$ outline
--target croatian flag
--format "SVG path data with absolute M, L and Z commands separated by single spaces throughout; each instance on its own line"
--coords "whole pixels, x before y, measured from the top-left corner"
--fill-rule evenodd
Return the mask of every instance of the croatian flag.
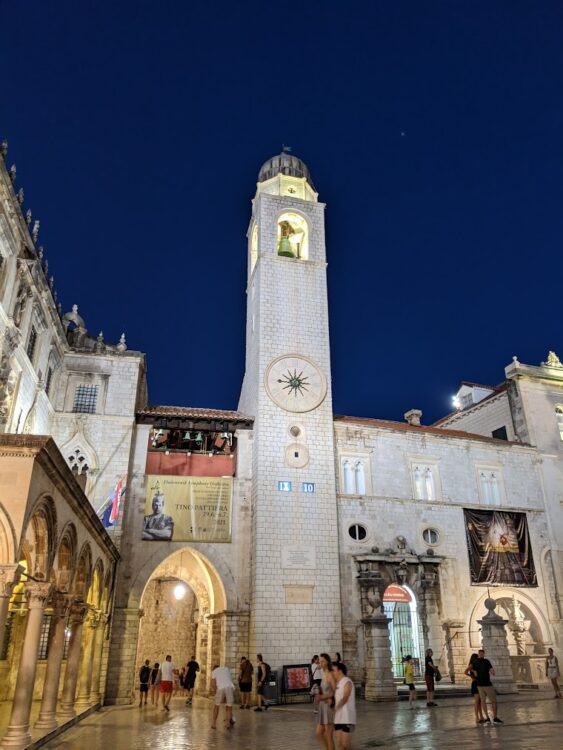
M 113 527 L 118 519 L 121 500 L 125 491 L 125 486 L 126 480 L 120 477 L 115 487 L 111 492 L 98 514 L 101 519 L 102 523 L 105 528 L 109 528 Z

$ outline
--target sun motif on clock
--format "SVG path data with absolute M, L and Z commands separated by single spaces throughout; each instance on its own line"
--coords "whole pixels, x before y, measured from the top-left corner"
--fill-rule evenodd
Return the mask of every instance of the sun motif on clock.
M 285 355 L 274 360 L 268 367 L 265 377 L 265 387 L 270 398 L 282 409 L 293 412 L 305 412 L 316 408 L 325 398 L 327 386 L 325 376 L 313 361 L 301 355 Z

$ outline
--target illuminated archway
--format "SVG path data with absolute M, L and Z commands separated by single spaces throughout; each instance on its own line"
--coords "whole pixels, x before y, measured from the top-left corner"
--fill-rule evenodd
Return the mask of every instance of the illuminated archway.
M 205 555 L 191 547 L 186 547 L 169 555 L 155 567 L 145 584 L 140 599 L 141 617 L 137 645 L 137 662 L 141 663 L 146 659 L 161 663 L 169 653 L 175 666 L 180 669 L 194 655 L 200 666 L 200 671 L 195 690 L 203 691 L 207 688 L 213 663 L 221 661 L 224 657 L 226 636 L 222 619 L 227 608 L 227 597 L 221 576 Z
M 420 619 L 418 615 L 416 598 L 413 591 L 407 585 L 390 584 L 385 591 L 383 601 L 385 614 L 390 619 L 389 626 L 393 673 L 396 678 L 402 678 L 404 674 L 404 667 L 403 660 L 407 655 L 413 657 L 415 675 L 422 675 L 421 667 L 424 663 L 423 658 L 423 637 Z

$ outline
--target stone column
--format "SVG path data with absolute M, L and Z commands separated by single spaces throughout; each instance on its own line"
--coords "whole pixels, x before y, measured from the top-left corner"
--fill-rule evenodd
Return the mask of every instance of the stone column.
M 32 702 L 42 621 L 45 605 L 51 592 L 52 587 L 51 583 L 27 582 L 25 586 L 28 611 L 24 642 L 20 659 L 9 726 L 2 740 L 2 748 L 23 748 L 31 742 L 29 727 L 30 714 Z
M 75 602 L 71 605 L 70 614 L 70 625 L 71 631 L 63 689 L 60 705 L 60 714 L 66 720 L 70 720 L 76 716 L 74 705 L 75 701 L 76 689 L 80 665 L 81 647 L 83 624 L 88 608 L 84 602 Z
M 484 603 L 488 613 L 478 622 L 482 630 L 482 646 L 485 651 L 486 658 L 491 662 L 495 670 L 495 674 L 492 678 L 493 684 L 499 693 L 514 693 L 518 692 L 513 675 L 505 627 L 508 621 L 504 619 L 494 611 L 496 607 L 496 600 L 488 597 Z
M 418 603 L 418 612 L 420 617 L 424 642 L 424 650 L 431 647 L 436 655 L 441 653 L 442 635 L 440 628 L 438 598 L 438 575 L 436 565 L 423 564 L 419 566 L 416 588 Z
M 237 673 L 241 655 L 248 653 L 249 612 L 238 612 L 226 611 L 225 613 L 223 645 L 221 659 L 222 664 L 223 664 L 233 671 L 235 677 Z
M 106 632 L 106 627 L 108 620 L 108 615 L 103 613 L 100 616 L 100 625 L 95 629 L 94 652 L 93 661 L 92 682 L 90 696 L 90 704 L 94 705 L 103 701 L 103 697 L 100 690 L 101 684 L 102 661 L 104 646 L 104 640 Z
M 382 613 L 375 613 L 362 619 L 366 651 L 366 670 L 365 699 L 369 701 L 393 701 L 397 699 L 397 690 L 393 676 L 391 654 L 391 648 L 388 625 L 390 619 Z
M 53 611 L 49 636 L 48 654 L 40 712 L 34 728 L 41 730 L 44 734 L 57 728 L 56 712 L 61 668 L 64 650 L 66 622 L 70 602 L 67 595 L 56 592 L 51 599 Z
M 106 704 L 122 705 L 131 703 L 134 689 L 136 673 L 136 659 L 139 628 L 140 612 L 139 608 L 116 608 L 113 612 L 106 692 Z
M 92 680 L 94 653 L 94 647 L 96 632 L 100 624 L 100 611 L 95 609 L 90 609 L 85 619 L 85 626 L 83 634 L 83 650 L 81 666 L 78 679 L 75 707 L 79 713 L 90 707 L 90 696 L 92 684 Z
M 222 636 L 223 625 L 225 614 L 223 613 L 208 614 L 207 619 L 208 637 L 207 656 L 207 667 L 206 692 L 210 691 L 211 675 L 213 666 L 219 664 L 221 660 Z
M 442 623 L 442 628 L 445 633 L 446 642 L 445 647 L 447 669 L 452 684 L 467 684 L 467 677 L 463 674 L 469 662 L 470 652 L 470 648 L 468 634 L 468 626 L 464 621 L 458 620 L 449 620 Z
M 207 665 L 208 643 L 208 634 L 207 613 L 200 616 L 198 623 L 196 646 L 196 659 L 200 666 L 200 672 L 196 680 L 196 693 L 203 695 L 206 691 L 208 669 Z
M 19 564 L 8 564 L 6 565 L 0 565 L 0 649 L 2 647 L 10 601 L 14 587 L 18 582 L 23 569 Z

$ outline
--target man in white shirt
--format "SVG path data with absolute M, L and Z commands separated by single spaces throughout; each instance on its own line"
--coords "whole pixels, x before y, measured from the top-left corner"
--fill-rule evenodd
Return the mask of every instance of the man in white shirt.
M 214 702 L 212 728 L 215 729 L 220 706 L 223 702 L 225 705 L 225 725 L 229 730 L 235 723 L 232 717 L 232 709 L 234 697 L 234 686 L 230 671 L 227 667 L 215 665 L 211 674 L 211 691 L 215 697 Z
M 344 663 L 339 662 L 333 665 L 333 674 L 336 681 L 336 688 L 334 698 L 335 704 L 334 727 L 339 749 L 342 750 L 350 750 L 352 746 L 351 743 L 351 732 L 355 730 L 356 721 L 355 688 L 351 679 L 347 677 L 347 669 Z
M 165 660 L 161 666 L 161 674 L 160 689 L 162 694 L 164 710 L 169 711 L 169 704 L 173 689 L 174 677 L 174 665 L 172 664 L 171 655 L 167 655 Z

